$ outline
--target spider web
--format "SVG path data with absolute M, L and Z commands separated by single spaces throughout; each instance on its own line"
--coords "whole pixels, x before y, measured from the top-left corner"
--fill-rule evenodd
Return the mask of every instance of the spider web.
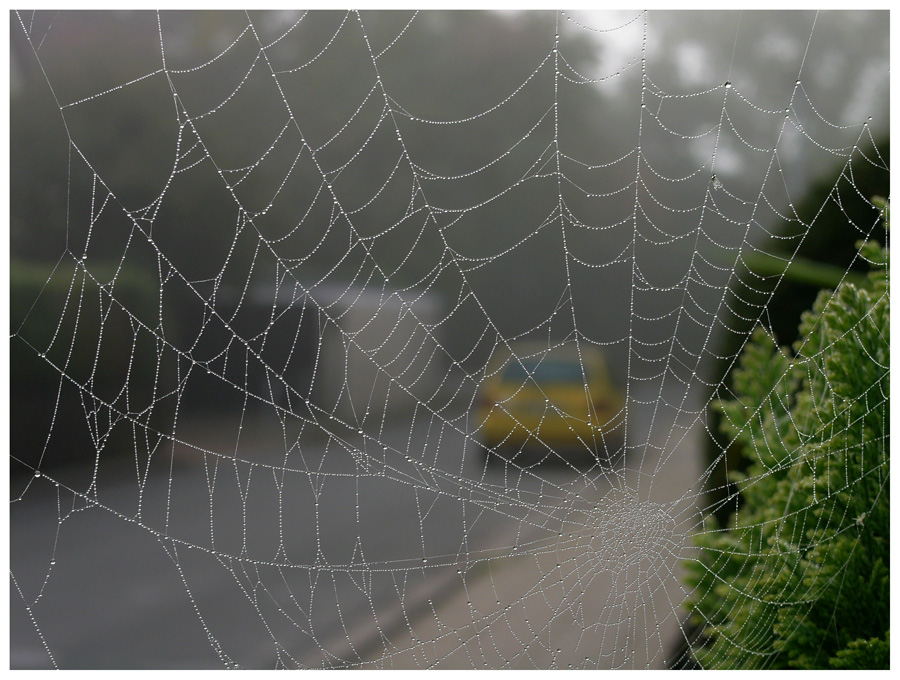
M 779 336 L 771 310 L 830 206 L 863 199 L 870 209 L 865 222 L 846 217 L 837 237 L 851 243 L 877 235 L 881 215 L 862 192 L 863 173 L 890 174 L 878 137 L 886 121 L 887 49 L 878 13 L 766 14 L 331 12 L 118 13 L 12 12 L 12 99 L 29 97 L 30 114 L 13 120 L 11 388 L 11 665 L 44 668 L 660 668 L 681 664 L 705 644 L 689 623 L 685 564 L 700 560 L 695 541 L 711 515 L 737 507 L 738 495 L 724 476 L 735 441 L 722 434 L 709 406 L 733 393 L 728 377 L 755 327 Z M 562 356 L 578 373 L 566 390 L 540 378 Z M 863 259 L 854 245 L 837 267 L 838 280 L 853 278 Z M 815 181 L 828 188 L 810 212 L 799 205 Z M 844 58 L 828 48 L 831 40 L 853 36 Z M 519 382 L 497 398 L 497 385 L 507 372 Z M 593 361 L 604 356 L 609 381 L 597 380 Z

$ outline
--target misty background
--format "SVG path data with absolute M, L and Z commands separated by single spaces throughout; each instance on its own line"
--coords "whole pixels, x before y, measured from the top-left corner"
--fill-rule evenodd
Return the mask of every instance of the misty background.
M 242 12 L 172 12 L 143 12 L 22 14 L 11 21 L 11 250 L 14 260 L 55 264 L 64 253 L 158 276 L 157 250 L 201 292 L 216 276 L 219 293 L 241 290 L 248 279 L 272 280 L 280 266 L 261 238 L 306 286 L 323 276 L 350 281 L 372 259 L 393 288 L 429 288 L 454 304 L 463 285 L 453 257 L 484 309 L 464 303 L 444 339 L 453 356 L 483 363 L 485 354 L 469 351 L 488 317 L 504 338 L 532 331 L 561 307 L 573 305 L 579 331 L 625 360 L 629 327 L 648 344 L 672 335 L 672 325 L 642 329 L 630 311 L 630 297 L 647 318 L 675 309 L 684 289 L 700 308 L 715 308 L 730 271 L 722 279 L 714 267 L 733 267 L 736 247 L 745 239 L 768 251 L 767 230 L 778 233 L 814 181 L 834 178 L 855 144 L 871 144 L 859 126 L 871 116 L 874 139 L 887 134 L 887 23 L 879 12 L 654 12 L 646 18 L 646 55 L 641 53 L 645 21 L 641 13 L 558 17 L 554 12 L 364 12 L 359 16 L 319 11 L 250 13 L 252 32 Z M 114 197 L 91 230 L 90 203 L 99 199 L 92 170 Z M 572 332 L 571 314 L 559 313 L 550 334 L 564 338 Z M 678 336 L 692 349 L 707 329 L 682 327 Z M 179 308 L 185 297 L 174 282 L 162 300 Z M 553 41 L 559 30 L 558 102 L 556 107 Z M 691 261 L 707 285 L 684 284 Z M 137 227 L 152 237 L 153 246 L 129 240 Z M 714 173 L 727 191 L 705 197 Z M 26 20 L 45 78 L 19 23 Z M 194 309 L 179 309 L 178 324 L 190 324 Z M 178 162 L 174 155 L 198 143 L 193 129 L 203 144 Z M 636 290 L 632 288 L 631 240 L 637 229 L 634 258 Z M 698 250 L 708 265 L 691 258 Z

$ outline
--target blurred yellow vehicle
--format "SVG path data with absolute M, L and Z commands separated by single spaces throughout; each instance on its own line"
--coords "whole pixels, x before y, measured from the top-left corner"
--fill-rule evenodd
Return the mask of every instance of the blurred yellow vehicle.
M 583 344 L 579 347 L 572 343 L 549 348 L 545 345 L 526 343 L 513 345 L 490 362 L 480 390 L 477 417 L 481 442 L 490 450 L 528 447 L 533 449 L 593 452 L 601 454 L 612 450 L 612 444 L 622 441 L 624 396 L 611 382 L 604 355 L 598 348 Z

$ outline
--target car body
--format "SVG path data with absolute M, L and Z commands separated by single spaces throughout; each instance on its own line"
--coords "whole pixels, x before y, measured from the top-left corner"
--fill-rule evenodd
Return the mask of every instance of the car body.
M 610 379 L 604 355 L 600 349 L 582 342 L 550 346 L 546 344 L 520 343 L 498 352 L 488 365 L 485 378 L 480 387 L 477 417 L 479 438 L 489 452 L 528 448 L 547 451 L 582 452 L 593 457 L 612 450 L 612 444 L 621 440 L 625 399 Z

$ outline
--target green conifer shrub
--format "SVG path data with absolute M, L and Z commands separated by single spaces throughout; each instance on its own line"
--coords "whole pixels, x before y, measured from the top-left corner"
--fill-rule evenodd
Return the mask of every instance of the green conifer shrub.
M 733 398 L 717 402 L 726 435 L 738 443 L 749 463 L 744 473 L 730 475 L 739 491 L 728 526 L 720 526 L 712 515 L 694 540 L 700 552 L 687 565 L 693 623 L 702 630 L 703 642 L 694 646 L 693 654 L 700 666 L 724 668 L 887 668 L 889 663 L 889 418 L 890 338 L 888 249 L 871 240 L 860 244 L 860 254 L 873 267 L 862 286 L 844 280 L 835 291 L 821 291 L 811 311 L 804 313 L 793 351 L 777 347 L 768 332 L 758 328 L 744 349 L 734 376 Z M 888 205 L 881 201 L 885 224 L 888 229 Z

